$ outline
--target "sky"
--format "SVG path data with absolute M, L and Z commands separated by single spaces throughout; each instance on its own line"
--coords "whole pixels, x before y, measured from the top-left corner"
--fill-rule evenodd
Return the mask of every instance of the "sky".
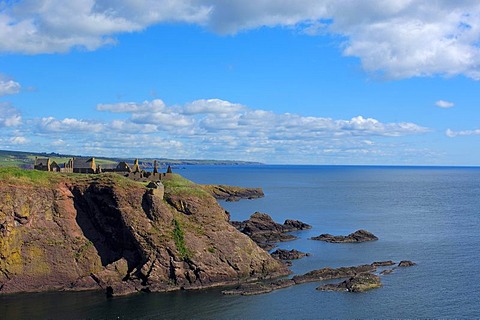
M 0 0 L 0 149 L 8 150 L 119 157 L 237 160 L 256 161 L 273 164 L 445 165 L 480 165 L 480 31 L 480 2 L 476 0 L 388 0 L 114 0 Z

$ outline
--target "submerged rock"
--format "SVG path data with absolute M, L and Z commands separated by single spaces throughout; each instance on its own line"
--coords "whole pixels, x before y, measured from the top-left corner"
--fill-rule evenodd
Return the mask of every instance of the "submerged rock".
M 358 230 L 346 236 L 336 236 L 329 234 L 322 234 L 316 237 L 312 237 L 311 240 L 316 240 L 328 242 L 333 243 L 355 243 L 371 241 L 378 240 L 376 236 L 371 233 L 367 231 L 362 229 L 363 230 Z

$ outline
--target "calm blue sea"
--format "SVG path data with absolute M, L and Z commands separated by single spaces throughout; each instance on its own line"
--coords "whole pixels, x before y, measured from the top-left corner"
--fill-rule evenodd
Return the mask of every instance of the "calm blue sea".
M 307 284 L 276 291 L 265 295 L 247 297 L 223 296 L 220 289 L 162 294 L 145 294 L 109 299 L 100 293 L 66 293 L 24 294 L 0 297 L 0 319 L 312 319 L 331 318 L 340 319 L 363 318 L 480 318 L 480 168 L 312 166 L 193 166 L 175 171 L 196 182 L 237 185 L 248 187 L 263 187 L 266 197 L 261 199 L 222 204 L 231 214 L 233 220 L 245 220 L 255 211 L 268 213 L 280 223 L 288 218 L 301 220 L 312 225 L 313 229 L 297 233 L 299 240 L 280 244 L 280 248 L 295 249 L 311 253 L 311 256 L 294 262 L 292 271 L 299 273 L 328 266 L 335 267 L 356 265 L 381 260 L 414 260 L 418 265 L 412 268 L 400 269 L 389 275 L 382 276 L 383 287 L 366 293 L 319 292 L 314 289 L 318 284 Z M 379 241 L 359 244 L 330 244 L 307 239 L 322 233 L 347 234 L 361 228 L 367 229 L 379 237 Z

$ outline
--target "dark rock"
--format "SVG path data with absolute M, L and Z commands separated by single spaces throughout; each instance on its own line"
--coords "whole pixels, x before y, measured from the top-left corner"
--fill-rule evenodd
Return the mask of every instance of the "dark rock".
M 278 249 L 270 255 L 276 259 L 283 260 L 293 260 L 302 258 L 306 256 L 306 254 L 295 249 L 290 250 Z
M 299 284 L 310 282 L 317 282 L 327 280 L 343 278 L 350 278 L 362 273 L 375 271 L 375 268 L 370 265 L 360 265 L 360 266 L 332 268 L 325 268 L 311 271 L 303 275 L 294 276 L 292 279 L 283 279 L 267 282 L 244 283 L 233 289 L 221 292 L 226 295 L 254 295 L 268 293 L 275 290 L 284 288 Z M 352 288 L 358 289 L 356 288 L 356 280 L 352 282 Z
M 152 181 L 148 183 L 146 187 L 148 188 L 152 188 L 154 189 L 158 188 L 158 184 L 156 182 Z
M 275 222 L 268 214 L 256 212 L 247 220 L 242 222 L 233 221 L 230 223 L 238 229 L 238 230 L 247 235 L 262 248 L 269 250 L 275 247 L 275 243 L 289 241 L 296 239 L 296 237 L 286 232 L 305 229 L 311 226 L 296 220 L 287 220 L 288 224 L 280 224 Z
M 310 238 L 313 240 L 317 240 L 333 243 L 355 243 L 371 241 L 378 240 L 376 236 L 369 232 L 365 230 L 358 230 L 352 233 L 347 236 L 336 236 L 329 234 L 322 234 L 319 236 Z
M 286 229 L 291 228 L 291 231 L 302 230 L 311 229 L 312 227 L 312 226 L 298 220 L 294 220 L 288 219 L 284 221 L 284 226 Z
M 257 233 L 266 233 L 281 232 L 285 232 L 283 225 L 276 223 L 268 214 L 257 212 L 251 215 L 249 220 L 244 221 L 243 227 L 241 231 L 248 235 L 251 235 Z
M 246 188 L 234 186 L 220 185 L 200 185 L 201 188 L 209 193 L 217 199 L 221 200 L 225 200 L 231 202 L 238 201 L 242 199 L 255 199 L 264 197 L 264 191 L 260 188 Z
M 413 262 L 408 260 L 405 260 L 401 261 L 398 265 L 398 267 L 409 267 L 414 266 L 417 264 Z
M 377 261 L 372 263 L 372 266 L 377 267 L 390 266 L 395 265 L 395 262 L 391 260 L 387 261 Z
M 357 274 L 342 282 L 337 284 L 328 284 L 318 287 L 317 290 L 326 291 L 339 291 L 358 292 L 362 292 L 373 289 L 378 288 L 382 286 L 380 279 L 378 276 L 371 273 L 361 273 Z
M 329 267 L 311 271 L 302 275 L 295 276 L 291 279 L 297 284 L 302 283 L 322 281 L 327 280 L 340 278 L 351 277 L 359 273 L 372 272 L 377 269 L 371 265 L 361 265 L 359 266 L 347 267 L 333 268 L 329 268 Z
M 262 294 L 269 293 L 275 290 L 290 287 L 296 284 L 290 279 L 280 279 L 268 283 L 264 283 L 260 282 L 252 283 L 241 284 L 241 285 L 234 289 L 226 290 L 222 291 L 222 294 L 227 295 L 241 295 L 245 296 Z

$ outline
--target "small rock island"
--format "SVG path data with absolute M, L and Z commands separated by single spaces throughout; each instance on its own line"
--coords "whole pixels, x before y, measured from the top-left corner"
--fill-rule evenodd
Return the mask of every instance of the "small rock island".
M 316 240 L 328 242 L 333 243 L 356 243 L 379 240 L 377 237 L 368 231 L 362 229 L 354 232 L 346 236 L 336 236 L 329 234 L 322 234 L 316 237 L 312 237 L 311 240 Z

